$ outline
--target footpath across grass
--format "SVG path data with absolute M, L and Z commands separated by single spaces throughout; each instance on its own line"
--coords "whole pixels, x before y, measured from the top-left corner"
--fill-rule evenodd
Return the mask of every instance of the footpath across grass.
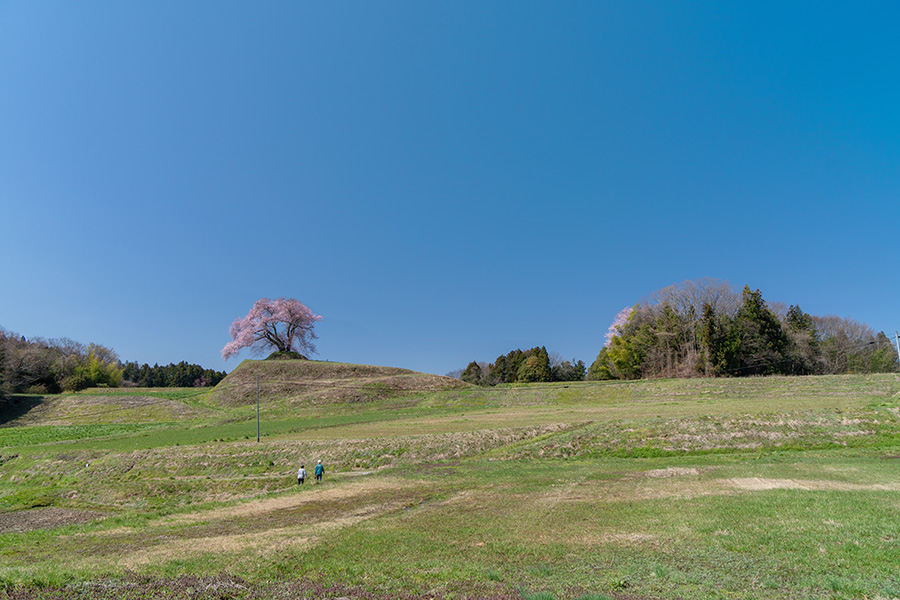
M 246 406 L 231 406 L 197 413 L 204 401 L 185 393 L 160 400 L 185 403 L 192 419 L 99 425 L 47 425 L 27 415 L 0 428 L 0 598 L 258 598 L 281 597 L 334 598 L 510 598 L 558 600 L 669 598 L 900 598 L 900 418 L 900 376 L 862 376 L 602 383 L 408 391 L 401 398 L 302 405 L 289 397 L 270 397 L 262 415 L 269 426 L 259 444 Z M 324 483 L 296 485 L 295 470 L 304 461 L 308 471 L 319 457 L 327 464 Z

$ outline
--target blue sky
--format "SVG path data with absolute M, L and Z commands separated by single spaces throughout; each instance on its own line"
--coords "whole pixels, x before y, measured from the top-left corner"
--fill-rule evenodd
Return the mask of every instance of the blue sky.
M 64 337 L 112 346 L 124 360 L 164 364 L 183 360 L 230 371 L 241 359 L 221 360 L 229 325 L 260 297 L 295 297 L 321 316 L 317 358 L 403 367 L 441 374 L 515 349 L 543 345 L 565 357 L 593 361 L 615 314 L 622 308 L 670 284 L 708 276 L 760 289 L 767 301 L 797 304 L 811 314 L 851 317 L 892 335 L 900 326 L 897 268 L 900 173 L 900 10 L 895 3 L 671 2 L 165 2 L 0 2 L 0 326 L 28 337 Z

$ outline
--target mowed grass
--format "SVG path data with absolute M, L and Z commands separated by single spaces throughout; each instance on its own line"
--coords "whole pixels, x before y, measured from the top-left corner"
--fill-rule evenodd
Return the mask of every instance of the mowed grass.
M 287 396 L 262 398 L 262 442 L 256 443 L 255 406 L 215 407 L 199 395 L 175 392 L 159 401 L 185 403 L 185 419 L 97 425 L 48 425 L 22 416 L 0 430 L 0 589 L 54 598 L 138 573 L 172 583 L 187 575 L 241 577 L 242 587 L 215 587 L 220 597 L 242 597 L 250 590 L 302 581 L 386 598 L 406 594 L 437 597 L 610 598 L 900 598 L 900 377 L 890 375 L 866 376 L 606 382 L 431 390 L 362 402 L 301 403 Z M 295 469 L 304 461 L 309 471 L 319 457 L 327 466 L 324 484 L 296 486 Z M 119 597 L 143 597 L 143 587 L 125 587 Z M 49 517 L 39 526 L 15 526 L 43 515 Z

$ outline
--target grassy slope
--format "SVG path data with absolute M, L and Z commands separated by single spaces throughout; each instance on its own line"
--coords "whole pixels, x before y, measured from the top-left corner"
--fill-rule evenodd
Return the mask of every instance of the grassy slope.
M 399 368 L 314 361 L 261 361 L 245 360 L 222 381 L 207 398 L 214 405 L 231 407 L 255 402 L 259 378 L 260 393 L 270 398 L 277 398 L 292 408 L 299 406 L 330 404 L 364 403 L 407 394 L 466 387 L 464 383 L 448 377 L 425 374 Z
M 900 528 L 896 456 L 900 456 L 900 379 L 897 375 L 554 384 L 479 389 L 399 370 L 321 363 L 264 365 L 247 361 L 229 384 L 208 395 L 154 391 L 116 401 L 97 393 L 52 399 L 0 430 L 0 581 L 64 586 L 130 570 L 169 578 L 229 571 L 257 583 L 296 579 L 356 586 L 386 594 L 485 589 L 534 597 L 689 598 L 888 598 L 900 596 Z M 295 486 L 295 466 L 322 457 L 328 469 L 324 486 Z M 255 441 L 255 375 L 262 380 L 262 444 Z M 253 381 L 252 406 L 239 390 Z

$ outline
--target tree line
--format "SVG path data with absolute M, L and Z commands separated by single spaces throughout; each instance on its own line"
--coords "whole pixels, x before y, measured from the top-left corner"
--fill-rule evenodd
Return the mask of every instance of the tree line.
M 562 361 L 556 353 L 548 354 L 544 346 L 524 351 L 517 349 L 499 357 L 492 363 L 472 361 L 466 368 L 447 374 L 473 384 L 489 386 L 507 383 L 687 377 L 832 374 L 894 372 L 899 370 L 897 349 L 889 337 L 856 320 L 829 315 L 822 317 L 808 314 L 798 306 L 767 302 L 760 291 L 746 286 L 738 294 L 727 281 L 705 278 L 666 287 L 620 312 L 610 325 L 603 348 L 588 369 L 581 360 Z
M 768 304 L 759 291 L 745 286 L 739 295 L 726 282 L 704 279 L 671 286 L 658 291 L 648 299 L 620 312 L 609 329 L 606 344 L 588 370 L 587 378 L 592 380 L 709 376 L 794 375 L 893 372 L 899 370 L 896 347 L 885 334 L 856 321 L 831 315 L 823 317 L 807 314 L 797 305 Z
M 123 364 L 123 379 L 127 384 L 139 387 L 211 387 L 217 385 L 227 374 L 223 371 L 216 371 L 183 361 L 178 363 L 161 366 L 157 364 L 150 366 L 146 363 L 139 366 L 137 362 L 128 362 Z
M 451 374 L 469 383 L 485 386 L 492 386 L 505 383 L 521 383 L 567 381 L 579 381 L 585 379 L 586 367 L 582 360 L 563 360 L 555 353 L 548 353 L 545 347 L 541 346 L 526 350 L 516 349 L 498 357 L 493 363 L 471 362 L 464 370 Z
M 122 363 L 113 349 L 97 344 L 85 345 L 67 338 L 51 339 L 35 338 L 30 340 L 0 328 L 0 396 L 11 393 L 56 393 L 103 386 L 111 387 L 130 386 L 176 387 L 213 386 L 225 376 L 225 372 L 218 372 L 182 362 L 177 365 L 159 366 L 138 365 L 134 363 Z

